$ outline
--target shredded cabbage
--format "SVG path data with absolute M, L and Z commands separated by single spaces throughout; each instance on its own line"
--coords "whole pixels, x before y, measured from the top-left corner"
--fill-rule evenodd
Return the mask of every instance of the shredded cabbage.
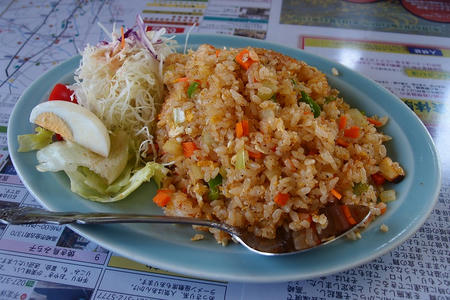
M 123 130 L 133 136 L 137 145 L 145 144 L 139 149 L 145 154 L 153 140 L 152 134 L 155 127 L 155 120 L 163 101 L 163 93 L 164 89 L 161 66 L 165 57 L 174 51 L 175 41 L 163 36 L 164 31 L 152 31 L 146 32 L 138 17 L 136 26 L 127 30 L 125 36 L 126 47 L 121 47 L 121 36 L 113 30 L 111 36 L 113 40 L 111 43 L 104 42 L 96 46 L 87 46 L 83 52 L 80 66 L 75 73 L 75 83 L 69 87 L 74 91 L 80 105 L 86 107 L 100 118 L 108 129 L 113 131 L 118 129 Z M 149 130 L 141 130 L 145 127 Z

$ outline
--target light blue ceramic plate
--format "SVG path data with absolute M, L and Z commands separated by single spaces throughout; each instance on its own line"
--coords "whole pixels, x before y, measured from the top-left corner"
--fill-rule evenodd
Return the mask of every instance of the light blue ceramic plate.
M 390 120 L 384 131 L 394 139 L 387 144 L 390 156 L 401 163 L 407 174 L 405 179 L 395 187 L 399 199 L 390 204 L 387 213 L 375 221 L 363 234 L 363 238 L 358 241 L 341 240 L 318 249 L 297 255 L 278 257 L 265 257 L 250 253 L 239 245 L 220 246 L 211 238 L 195 242 L 189 241 L 194 232 L 188 227 L 168 225 L 121 225 L 71 226 L 80 234 L 119 254 L 140 262 L 167 270 L 194 276 L 218 280 L 257 282 L 271 282 L 306 279 L 338 272 L 370 261 L 401 244 L 422 225 L 436 202 L 440 185 L 440 168 L 435 147 L 427 131 L 415 114 L 401 101 L 379 85 L 343 66 L 306 52 L 263 41 L 230 36 L 200 35 L 191 35 L 188 44 L 191 49 L 205 42 L 218 47 L 244 47 L 248 46 L 272 49 L 304 61 L 326 73 L 332 86 L 340 90 L 347 102 L 371 115 L 388 116 Z M 110 204 L 100 204 L 83 199 L 70 192 L 68 179 L 62 173 L 38 173 L 35 168 L 36 162 L 35 153 L 18 153 L 17 135 L 33 132 L 34 126 L 27 121 L 33 106 L 45 100 L 56 82 L 71 83 L 74 70 L 78 67 L 80 58 L 74 57 L 51 70 L 33 83 L 19 100 L 11 116 L 8 129 L 8 140 L 10 153 L 17 172 L 28 189 L 47 209 L 58 211 L 134 212 L 156 214 L 162 211 L 151 202 L 156 187 L 151 183 L 146 184 L 125 200 Z M 383 234 L 378 228 L 384 223 L 391 229 Z M 330 75 L 332 67 L 339 69 L 340 76 Z M 186 36 L 182 35 L 176 38 L 183 45 Z

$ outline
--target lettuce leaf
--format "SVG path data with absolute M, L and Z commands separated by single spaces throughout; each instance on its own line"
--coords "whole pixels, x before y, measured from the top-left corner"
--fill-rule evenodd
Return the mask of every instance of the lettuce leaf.
M 138 159 L 133 141 L 123 132 L 111 133 L 111 150 L 110 155 L 106 158 L 94 153 L 79 145 L 68 141 L 53 143 L 42 149 L 37 152 L 37 158 L 40 164 L 35 167 L 42 172 L 50 171 L 52 172 L 63 171 L 69 176 L 71 187 L 71 191 L 89 200 L 100 202 L 112 202 L 122 200 L 133 192 L 143 183 L 153 178 L 157 185 L 160 186 L 161 182 L 169 171 L 161 165 L 155 162 L 148 162 L 144 165 L 138 162 Z
M 118 178 L 126 166 L 130 156 L 130 147 L 131 141 L 125 132 L 121 131 L 111 134 L 111 149 L 108 157 L 106 158 L 87 149 L 78 144 L 69 141 L 55 142 L 40 150 L 36 154 L 39 164 L 36 168 L 42 172 L 48 171 L 55 172 L 63 170 L 66 171 L 75 171 L 80 165 L 88 168 L 92 171 L 106 179 L 109 185 Z
M 134 191 L 143 183 L 149 181 L 152 177 L 158 186 L 160 186 L 161 181 L 166 175 L 168 170 L 158 163 L 152 162 L 147 162 L 145 166 L 131 174 L 133 169 L 128 165 L 116 181 L 109 185 L 107 185 L 101 177 L 85 167 L 78 167 L 76 171 L 65 171 L 71 180 L 71 190 L 84 198 L 94 201 L 101 202 L 113 202 L 121 200 L 128 196 Z
M 32 134 L 26 134 L 17 136 L 19 145 L 18 152 L 27 152 L 44 148 L 52 142 L 53 132 L 47 130 L 41 127 L 36 127 L 35 130 L 36 133 Z

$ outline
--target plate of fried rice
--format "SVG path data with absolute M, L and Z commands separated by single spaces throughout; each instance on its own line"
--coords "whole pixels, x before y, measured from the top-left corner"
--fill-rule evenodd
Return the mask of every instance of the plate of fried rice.
M 267 257 L 254 254 L 232 241 L 228 235 L 218 230 L 172 225 L 129 224 L 70 226 L 75 231 L 115 253 L 154 267 L 191 276 L 227 281 L 270 282 L 307 279 L 339 272 L 371 261 L 401 244 L 421 226 L 436 203 L 440 186 L 440 167 L 435 147 L 427 130 L 415 114 L 399 99 L 373 81 L 339 64 L 303 51 L 259 40 L 230 36 L 191 34 L 187 40 L 188 51 L 183 52 L 186 35 L 175 36 L 180 45 L 178 52 L 167 57 L 164 63 L 165 98 L 156 123 L 154 150 L 158 151 L 158 159 L 170 172 L 158 188 L 154 182 L 143 185 L 124 200 L 107 204 L 89 201 L 71 193 L 68 178 L 61 173 L 40 173 L 35 169 L 36 157 L 33 153 L 18 153 L 16 136 L 32 131 L 33 126 L 23 120 L 57 82 L 73 83 L 73 75 L 80 62 L 79 55 L 47 72 L 27 90 L 16 105 L 8 129 L 10 152 L 17 171 L 27 188 L 46 208 L 57 211 L 118 212 L 176 215 L 223 221 L 238 227 L 245 227 L 259 236 L 273 238 L 279 228 L 303 233 L 299 248 L 317 243 L 316 231 L 327 226 L 327 219 L 317 211 L 329 203 L 360 204 L 370 207 L 373 217 L 361 230 L 349 237 L 300 254 L 276 257 Z

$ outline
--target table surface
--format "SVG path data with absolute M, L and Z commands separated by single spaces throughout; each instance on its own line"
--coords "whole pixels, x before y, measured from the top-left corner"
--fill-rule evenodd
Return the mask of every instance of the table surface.
M 411 238 L 394 250 L 364 265 L 336 274 L 308 280 L 268 284 L 252 284 L 240 282 L 218 282 L 205 278 L 191 278 L 132 261 L 109 251 L 62 226 L 0 226 L 0 299 L 450 299 L 449 213 L 450 159 L 446 152 L 450 145 L 450 118 L 446 118 L 450 99 L 450 1 L 388 0 L 337 0 L 273 1 L 269 0 L 227 1 L 210 0 L 184 1 L 95 0 L 91 1 L 44 1 L 0 0 L 0 63 L 4 71 L 0 78 L 0 206 L 39 206 L 20 181 L 9 158 L 6 135 L 9 116 L 21 94 L 41 74 L 79 53 L 88 44 L 108 39 L 100 24 L 109 30 L 115 25 L 133 26 L 137 14 L 141 14 L 147 26 L 154 29 L 166 27 L 169 33 L 184 33 L 192 28 L 193 32 L 236 35 L 262 39 L 311 52 L 334 60 L 371 78 L 399 97 L 418 115 L 429 131 L 439 152 L 442 166 L 442 185 L 437 203 L 427 221 Z

